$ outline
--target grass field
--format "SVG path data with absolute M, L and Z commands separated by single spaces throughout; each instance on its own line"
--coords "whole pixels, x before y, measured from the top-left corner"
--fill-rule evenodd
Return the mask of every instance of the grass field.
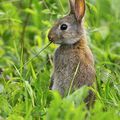
M 84 87 L 76 91 L 71 95 L 63 99 L 60 96 L 57 92 L 49 90 L 50 76 L 52 71 L 53 65 L 52 59 L 54 50 L 57 46 L 53 44 L 50 45 L 45 49 L 38 55 L 39 51 L 43 49 L 49 42 L 47 36 L 49 30 L 52 26 L 55 20 L 63 16 L 68 13 L 68 0 L 0 0 L 0 120 L 85 120 L 120 120 L 120 0 L 86 0 L 87 8 L 85 20 L 85 26 L 89 45 L 93 52 L 95 60 L 95 65 L 97 74 L 96 77 L 96 81 L 98 88 L 93 89 L 96 95 L 96 101 L 94 107 L 88 111 L 85 106 L 82 100 L 87 94 L 87 90 L 91 88 Z

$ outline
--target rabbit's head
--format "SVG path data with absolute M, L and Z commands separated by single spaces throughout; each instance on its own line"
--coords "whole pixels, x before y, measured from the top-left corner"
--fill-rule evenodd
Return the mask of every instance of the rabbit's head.
M 48 36 L 49 40 L 53 42 L 53 43 L 60 44 L 73 44 L 79 41 L 80 39 L 84 34 L 84 30 L 82 24 L 82 20 L 84 16 L 85 12 L 85 0 L 69 0 L 70 6 L 70 13 L 66 16 L 58 20 L 50 31 Z

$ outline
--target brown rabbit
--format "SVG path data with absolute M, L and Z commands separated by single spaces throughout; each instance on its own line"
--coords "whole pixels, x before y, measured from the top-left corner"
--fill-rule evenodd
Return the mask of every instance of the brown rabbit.
M 58 20 L 57 22 L 50 31 L 48 36 L 49 40 L 56 44 L 60 44 L 60 45 L 55 52 L 54 57 L 54 71 L 51 80 L 52 81 L 51 88 L 53 90 L 57 90 L 63 96 L 65 96 L 68 92 L 71 85 L 72 85 L 72 91 L 73 91 L 78 88 L 79 88 L 84 85 L 91 86 L 92 86 L 95 80 L 95 76 L 94 61 L 92 53 L 87 44 L 87 42 L 84 28 L 82 22 L 83 24 L 83 19 L 85 12 L 85 0 L 69 0 L 70 4 L 70 9 L 71 7 L 70 13 L 66 16 Z M 88 99 L 87 97 L 87 102 L 89 102 L 92 97 L 92 93 L 90 92 Z M 77 68 L 77 72 L 76 70 Z

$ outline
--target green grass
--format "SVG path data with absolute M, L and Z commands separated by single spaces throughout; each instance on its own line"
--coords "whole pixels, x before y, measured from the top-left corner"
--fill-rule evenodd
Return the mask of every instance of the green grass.
M 0 0 L 0 71 L 3 70 L 3 71 L 0 75 L 0 119 L 11 120 L 78 120 L 82 120 L 86 118 L 88 120 L 120 120 L 120 9 L 120 0 L 87 0 L 87 8 L 85 20 L 85 24 L 89 45 L 93 52 L 95 60 L 96 71 L 97 75 L 96 75 L 98 88 L 93 90 L 96 94 L 96 99 L 95 106 L 88 111 L 85 106 L 82 100 L 87 94 L 88 89 L 92 89 L 90 88 L 84 87 L 76 91 L 71 95 L 63 99 L 60 96 L 57 92 L 49 90 L 50 78 L 52 71 L 53 66 L 52 59 L 53 53 L 57 45 L 52 44 L 40 53 L 41 54 L 30 61 L 35 55 L 49 43 L 47 36 L 49 30 L 52 26 L 55 20 L 59 18 L 68 13 L 67 0 Z

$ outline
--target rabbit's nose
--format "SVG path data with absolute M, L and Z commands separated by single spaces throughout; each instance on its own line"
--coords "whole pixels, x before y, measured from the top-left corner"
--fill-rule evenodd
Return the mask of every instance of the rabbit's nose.
M 50 35 L 49 33 L 48 38 L 52 43 L 54 40 L 55 36 L 54 35 Z

